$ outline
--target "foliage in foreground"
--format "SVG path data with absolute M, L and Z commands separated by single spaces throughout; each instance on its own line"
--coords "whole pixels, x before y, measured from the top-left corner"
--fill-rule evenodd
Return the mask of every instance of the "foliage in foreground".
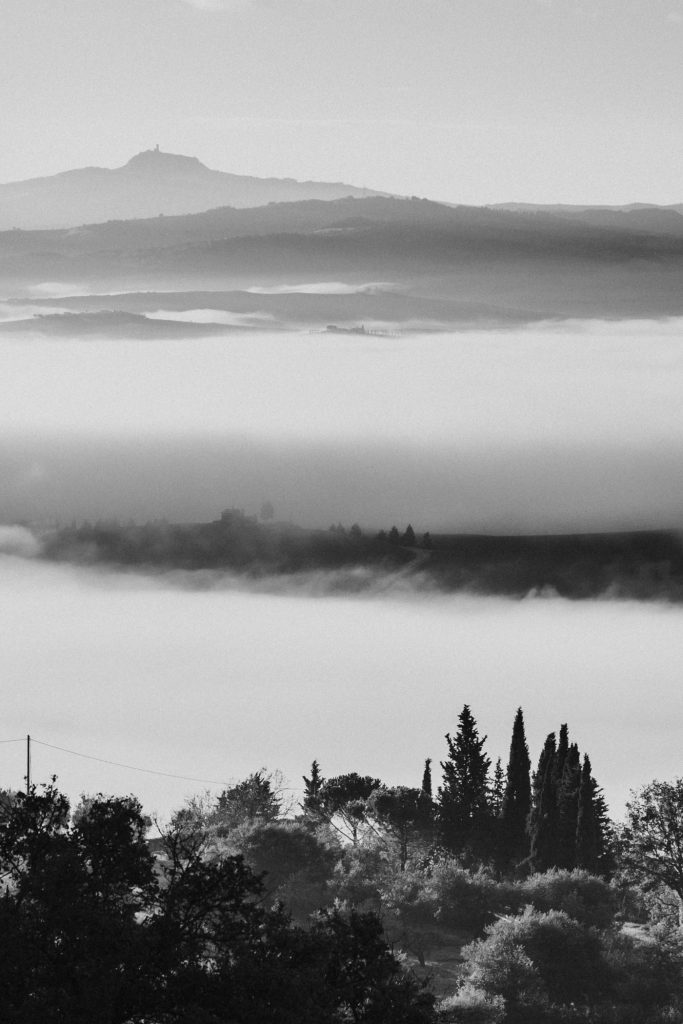
M 150 854 L 140 807 L 135 798 L 97 798 L 89 800 L 80 814 L 71 818 L 68 800 L 52 786 L 8 799 L 0 808 L 0 1019 L 6 1024 L 140 1024 L 153 1021 L 162 1024 L 336 1024 L 427 1024 L 433 1017 L 433 997 L 402 967 L 385 942 L 379 921 L 373 914 L 322 912 L 307 931 L 293 924 L 281 907 L 266 909 L 259 903 L 264 886 L 239 855 L 206 860 L 201 837 L 187 827 L 166 834 L 160 857 Z

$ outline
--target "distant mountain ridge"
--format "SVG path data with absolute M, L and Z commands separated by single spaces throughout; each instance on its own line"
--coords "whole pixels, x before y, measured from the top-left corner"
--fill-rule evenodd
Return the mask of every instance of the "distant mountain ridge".
M 683 315 L 683 216 L 671 210 L 597 211 L 608 221 L 596 223 L 581 216 L 445 205 L 426 200 L 377 196 L 277 203 L 241 209 L 226 206 L 201 213 L 94 224 L 71 229 L 0 232 L 0 291 L 7 297 L 116 292 L 227 292 L 311 282 L 341 282 L 354 287 L 380 281 L 399 286 L 374 302 L 372 310 L 363 306 L 367 299 L 346 300 L 344 321 L 378 317 L 389 322 L 442 321 L 500 318 L 513 322 L 525 317 L 651 317 Z M 312 319 L 312 302 L 296 301 L 305 323 L 338 323 L 337 300 L 328 298 Z M 427 309 L 419 299 L 447 300 L 451 308 Z M 657 216 L 657 225 L 632 219 Z M 231 299 L 227 310 L 238 313 L 238 303 Z M 414 309 L 402 301 L 399 294 L 409 295 Z
M 359 198 L 385 194 L 339 182 L 302 182 L 287 178 L 261 178 L 212 170 L 195 157 L 163 152 L 157 148 L 138 153 L 121 168 L 87 167 L 23 181 L 0 184 L 0 230 L 70 228 L 92 223 L 195 213 L 221 206 L 254 207 L 274 202 L 294 202 L 309 199 L 331 200 L 351 196 Z

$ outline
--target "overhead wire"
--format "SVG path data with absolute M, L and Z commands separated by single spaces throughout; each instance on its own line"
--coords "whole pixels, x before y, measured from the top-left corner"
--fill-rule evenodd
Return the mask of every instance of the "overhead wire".
M 31 743 L 84 759 L 127 770 L 184 781 L 200 783 L 208 785 L 227 786 L 229 782 L 225 779 L 220 780 L 189 776 L 155 769 L 145 768 L 111 760 L 70 749 L 38 739 L 31 734 Z M 26 743 L 26 737 L 16 739 L 0 740 L 0 743 Z M 283 786 L 277 786 L 278 791 L 288 791 L 297 792 L 299 787 Z

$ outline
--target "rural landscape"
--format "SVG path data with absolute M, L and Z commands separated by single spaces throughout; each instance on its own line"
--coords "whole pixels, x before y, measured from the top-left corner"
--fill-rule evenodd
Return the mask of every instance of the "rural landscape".
M 345 0 L 117 0 L 117 4 L 5 0 L 0 47 L 5 144 L 0 152 L 0 670 L 4 699 L 0 740 L 0 1022 L 16 1024 L 683 1024 L 683 797 L 681 675 L 683 640 L 683 221 L 680 0 Z

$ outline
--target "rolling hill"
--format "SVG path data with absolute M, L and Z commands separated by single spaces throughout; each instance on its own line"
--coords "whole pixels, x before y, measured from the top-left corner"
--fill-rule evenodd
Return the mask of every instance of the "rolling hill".
M 211 170 L 196 158 L 162 152 L 158 148 L 138 153 L 122 167 L 113 169 L 93 167 L 71 170 L 54 175 L 0 185 L 0 230 L 75 227 L 87 223 L 193 213 L 219 206 L 252 207 L 274 202 L 287 202 L 314 198 L 328 200 L 350 195 L 361 197 L 377 193 L 342 183 L 300 182 L 293 179 L 260 178 Z

